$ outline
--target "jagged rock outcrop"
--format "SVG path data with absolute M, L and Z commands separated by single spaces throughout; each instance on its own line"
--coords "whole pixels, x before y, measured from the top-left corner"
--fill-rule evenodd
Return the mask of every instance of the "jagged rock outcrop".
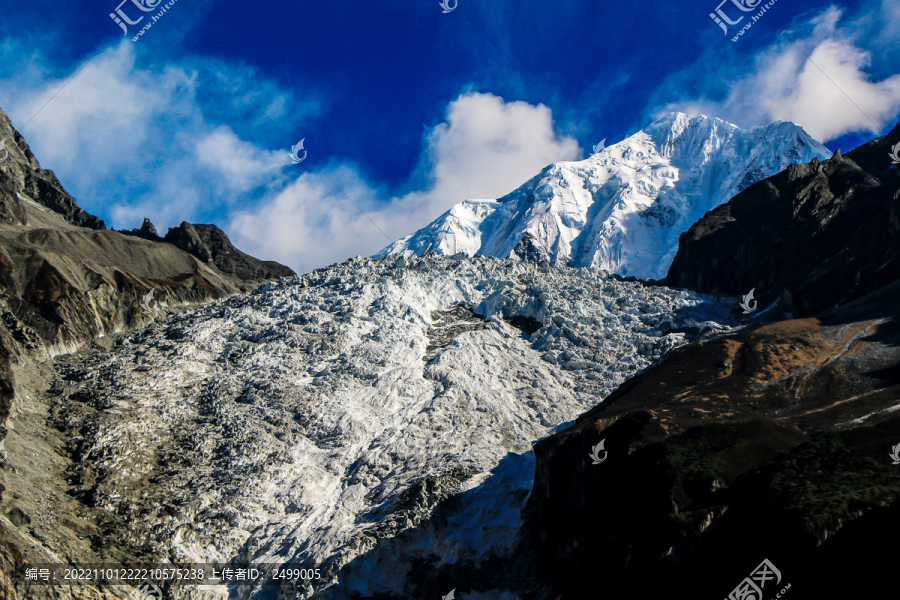
M 121 232 L 129 235 L 152 241 L 164 241 L 198 258 L 205 263 L 210 263 L 221 272 L 249 281 L 269 280 L 296 275 L 291 269 L 273 261 L 262 261 L 244 253 L 233 246 L 225 233 L 213 224 L 194 224 L 183 222 L 177 227 L 170 228 L 164 237 L 160 237 L 155 227 L 149 219 L 144 218 L 141 228 Z
M 830 159 L 795 165 L 744 190 L 727 203 L 710 211 L 679 238 L 679 248 L 666 278 L 667 285 L 686 288 L 705 293 L 745 294 L 754 288 L 761 308 L 781 298 L 783 309 L 800 316 L 813 315 L 822 310 L 861 297 L 900 277 L 900 171 L 890 158 L 891 147 L 900 141 L 900 124 L 889 133 L 843 155 L 838 152 Z
M 100 219 L 84 211 L 64 189 L 53 172 L 41 167 L 22 136 L 15 129 L 4 112 L 0 109 L 0 139 L 6 140 L 4 146 L 9 155 L 0 165 L 0 201 L 2 205 L 0 212 L 4 219 L 9 212 L 16 214 L 15 224 L 25 225 L 25 215 L 21 207 L 15 207 L 18 202 L 15 194 L 22 194 L 59 215 L 69 224 L 96 230 L 106 229 L 105 223 Z
M 245 280 L 266 280 L 294 276 L 294 271 L 274 261 L 262 261 L 244 253 L 233 246 L 225 233 L 213 224 L 191 224 L 183 221 L 178 227 L 170 228 L 166 234 L 164 240 L 208 263 L 212 263 L 221 271 Z
M 161 239 L 155 227 L 149 219 L 145 217 L 140 228 L 121 232 L 153 241 L 158 241 Z

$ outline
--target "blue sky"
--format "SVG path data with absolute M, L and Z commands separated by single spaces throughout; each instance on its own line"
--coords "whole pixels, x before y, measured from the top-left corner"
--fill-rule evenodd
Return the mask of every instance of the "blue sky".
M 132 20 L 145 16 L 126 36 L 110 16 L 121 0 L 91 0 L 77 4 L 35 0 L 7 7 L 0 28 L 0 105 L 27 139 L 43 167 L 53 169 L 82 206 L 117 229 L 137 227 L 145 215 L 162 231 L 182 221 L 219 223 L 240 248 L 262 258 L 278 260 L 302 271 L 376 250 L 422 226 L 464 198 L 493 198 L 511 191 L 552 161 L 582 159 L 603 137 L 610 145 L 672 110 L 717 116 L 746 128 L 781 119 L 795 121 L 830 148 L 847 150 L 890 129 L 900 114 L 900 2 L 884 0 L 827 3 L 797 0 L 779 0 L 735 42 L 730 40 L 755 12 L 741 12 L 735 2 L 760 8 L 765 0 L 729 0 L 720 7 L 731 20 L 746 16 L 725 35 L 710 17 L 719 1 L 617 3 L 460 0 L 454 11 L 444 14 L 438 0 L 328 3 L 178 0 L 135 42 L 131 39 L 168 0 L 127 0 L 120 9 Z M 292 166 L 288 152 L 302 137 L 308 156 L 301 164 Z M 142 13 L 133 2 L 157 7 Z

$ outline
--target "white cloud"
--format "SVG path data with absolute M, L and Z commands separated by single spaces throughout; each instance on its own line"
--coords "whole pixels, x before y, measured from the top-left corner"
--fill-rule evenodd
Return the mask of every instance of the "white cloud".
M 559 138 L 555 133 L 550 109 L 543 105 L 534 106 L 520 101 L 505 103 L 502 98 L 489 94 L 471 93 L 462 96 L 450 104 L 447 114 L 447 122 L 437 126 L 428 135 L 427 152 L 435 184 L 431 194 L 438 196 L 444 195 L 454 203 L 473 196 L 491 198 L 507 193 L 535 174 L 537 170 L 555 160 L 572 160 L 580 158 L 581 150 L 576 141 L 568 137 Z
M 237 214 L 229 230 L 232 242 L 247 253 L 270 260 L 276 260 L 290 266 L 299 272 L 304 272 L 360 254 L 372 254 L 390 242 L 366 215 L 370 215 L 381 228 L 391 221 L 391 209 L 379 208 L 374 189 L 360 179 L 353 167 L 341 166 L 330 170 L 329 178 L 315 172 L 305 173 L 278 193 L 260 203 L 252 210 Z M 332 181 L 336 182 L 347 195 L 342 194 Z
M 351 256 L 373 254 L 394 240 L 422 227 L 457 203 L 472 198 L 496 198 L 512 191 L 553 161 L 582 159 L 582 151 L 575 139 L 556 135 L 550 110 L 542 105 L 535 106 L 522 102 L 506 102 L 492 94 L 466 93 L 449 104 L 446 121 L 426 133 L 424 154 L 414 181 L 425 182 L 425 189 L 386 199 L 372 183 L 364 183 L 352 167 L 326 168 L 327 172 L 371 218 L 377 227 L 321 174 L 305 174 L 275 197 L 262 203 L 254 212 L 236 217 L 234 241 L 246 252 L 286 263 L 302 272 L 321 265 L 341 261 Z
M 228 127 L 220 126 L 202 136 L 195 144 L 195 152 L 199 163 L 210 169 L 222 183 L 222 193 L 232 190 L 247 190 L 257 184 L 260 174 L 271 173 L 277 170 L 290 159 L 287 151 L 270 151 L 259 148 L 253 144 L 242 140 Z
M 726 98 L 719 101 L 705 99 L 674 102 L 665 107 L 660 114 L 675 110 L 716 116 L 743 126 L 763 125 L 778 120 L 792 121 L 800 125 L 816 139 L 827 141 L 848 133 L 863 132 L 878 133 L 900 113 L 900 74 L 893 74 L 876 82 L 867 71 L 872 61 L 872 54 L 860 46 L 864 39 L 864 30 L 858 22 L 839 27 L 842 11 L 834 7 L 829 7 L 800 27 L 806 33 L 788 32 L 760 53 L 739 78 L 732 81 Z
M 781 99 L 770 99 L 767 103 L 771 114 L 777 119 L 796 121 L 806 127 L 810 134 L 819 139 L 830 140 L 846 133 L 864 131 L 877 133 L 900 111 L 900 73 L 876 83 L 869 81 L 864 71 L 870 60 L 869 54 L 842 40 L 828 39 L 818 44 L 798 74 L 796 87 Z
M 263 89 L 273 100 L 263 105 L 270 116 L 285 119 L 284 107 L 290 94 L 254 74 L 253 70 L 242 66 L 224 65 L 233 72 L 230 81 L 216 70 L 202 69 L 189 59 L 159 68 L 137 66 L 136 46 L 127 39 L 66 70 L 63 76 L 53 75 L 43 58 L 31 56 L 27 69 L 8 73 L 0 82 L 0 102 L 25 137 L 43 167 L 53 169 L 70 192 L 89 212 L 110 214 L 115 227 L 136 227 L 146 215 L 161 231 L 184 220 L 194 221 L 238 205 L 246 195 L 278 174 L 281 167 L 290 163 L 287 151 L 272 151 L 243 139 L 228 122 L 250 127 L 264 122 L 268 130 L 275 130 L 253 103 L 234 91 L 234 81 L 257 97 Z M 21 49 L 8 41 L 2 53 L 7 55 Z M 298 113 L 314 112 L 315 106 L 303 106 Z M 82 66 L 82 70 L 66 84 L 66 80 Z

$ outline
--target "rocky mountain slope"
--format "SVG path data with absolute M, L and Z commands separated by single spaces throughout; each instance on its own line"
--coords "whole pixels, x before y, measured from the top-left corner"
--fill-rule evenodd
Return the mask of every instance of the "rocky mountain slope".
M 661 598 L 672 590 L 688 590 L 701 597 L 725 597 L 765 558 L 773 562 L 793 585 L 791 597 L 820 598 L 874 592 L 891 572 L 874 536 L 859 545 L 856 530 L 897 521 L 888 509 L 900 495 L 900 473 L 888 455 L 900 439 L 900 376 L 900 316 L 895 300 L 900 284 L 895 284 L 821 318 L 781 321 L 693 345 L 659 366 L 625 383 L 604 402 L 579 418 L 577 424 L 538 444 L 535 484 L 524 518 L 534 582 L 516 590 L 536 592 L 540 598 L 581 598 L 601 580 L 609 597 Z M 610 459 L 596 467 L 588 458 L 589 449 L 603 438 Z M 822 562 L 826 561 L 837 568 L 827 576 Z
M 23 138 L 0 110 L 0 139 L 6 139 L 4 157 L 0 165 L 0 460 L 11 450 L 6 429 L 24 425 L 21 420 L 35 408 L 20 389 L 15 377 L 30 377 L 35 364 L 90 343 L 104 345 L 110 335 L 139 327 L 172 312 L 254 289 L 267 281 L 294 275 L 290 269 L 276 263 L 260 261 L 237 251 L 216 226 L 183 224 L 170 230 L 165 240 L 158 238 L 147 220 L 142 237 L 107 229 L 103 221 L 84 211 L 64 189 L 52 172 L 42 169 Z M 2 541 L 18 538 L 9 521 L 0 520 L 0 562 L 10 558 L 2 552 Z M 154 294 L 148 305 L 145 299 L 151 289 Z
M 809 315 L 863 296 L 900 277 L 900 170 L 890 159 L 890 149 L 900 141 L 900 125 L 884 136 L 842 155 L 838 151 L 832 159 L 790 166 L 783 172 L 743 191 L 728 203 L 711 211 L 680 237 L 678 253 L 666 278 L 670 285 L 712 293 L 745 294 L 753 287 L 763 306 L 780 299 L 782 308 L 800 315 Z
M 358 259 L 178 315 L 117 339 L 108 351 L 95 348 L 58 358 L 29 380 L 20 379 L 18 391 L 34 400 L 28 427 L 11 431 L 9 465 L 3 472 L 2 512 L 17 515 L 19 536 L 61 560 L 115 563 L 169 559 L 180 563 L 294 561 L 323 567 L 316 597 L 422 597 L 422 576 L 430 563 L 478 564 L 511 552 L 534 467 L 531 444 L 586 411 L 632 374 L 638 373 L 700 331 L 716 331 L 733 324 L 732 309 L 695 294 L 624 281 L 599 271 L 485 258 L 396 256 Z M 194 590 L 192 598 L 227 598 L 226 588 Z M 34 464 L 27 456 L 30 450 L 53 459 Z M 250 597 L 247 585 L 230 591 L 238 597 Z M 35 591 L 17 579 L 19 594 Z M 262 590 L 262 597 L 276 598 L 276 590 Z
M 291 270 L 275 263 L 261 261 L 238 252 L 216 226 L 183 224 L 169 231 L 164 244 L 147 220 L 145 224 L 153 234 L 136 237 L 107 229 L 103 221 L 85 212 L 63 188 L 52 172 L 41 168 L 24 139 L 12 126 L 0 110 L 0 138 L 5 138 L 8 155 L 0 164 L 0 298 L 4 327 L 0 340 L 12 353 L 35 351 L 44 357 L 67 351 L 95 338 L 145 323 L 151 319 L 139 309 L 143 297 L 154 288 L 157 308 L 171 310 L 252 289 L 265 281 L 293 275 Z
M 395 253 L 410 249 L 421 255 L 427 252 L 448 255 L 460 253 L 560 262 L 574 266 L 592 266 L 624 275 L 662 279 L 677 249 L 677 238 L 709 210 L 725 202 L 754 183 L 779 172 L 791 164 L 829 157 L 832 153 L 793 123 L 781 122 L 745 130 L 719 119 L 674 113 L 656 121 L 642 131 L 582 161 L 553 163 L 512 193 L 495 200 L 468 200 L 459 204 L 421 230 L 388 246 L 382 253 Z

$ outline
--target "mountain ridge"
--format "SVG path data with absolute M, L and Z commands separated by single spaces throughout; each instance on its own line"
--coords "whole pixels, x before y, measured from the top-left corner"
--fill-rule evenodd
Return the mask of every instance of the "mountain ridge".
M 670 113 L 629 138 L 607 147 L 585 160 L 553 163 L 514 191 L 496 200 L 467 200 L 459 203 L 425 227 L 379 251 L 378 256 L 411 250 L 419 255 L 429 252 L 446 255 L 463 253 L 563 263 L 572 266 L 592 266 L 618 274 L 657 279 L 664 277 L 677 248 L 677 237 L 709 210 L 723 203 L 748 186 L 793 164 L 830 156 L 831 152 L 794 124 L 784 121 L 745 130 L 717 118 Z

